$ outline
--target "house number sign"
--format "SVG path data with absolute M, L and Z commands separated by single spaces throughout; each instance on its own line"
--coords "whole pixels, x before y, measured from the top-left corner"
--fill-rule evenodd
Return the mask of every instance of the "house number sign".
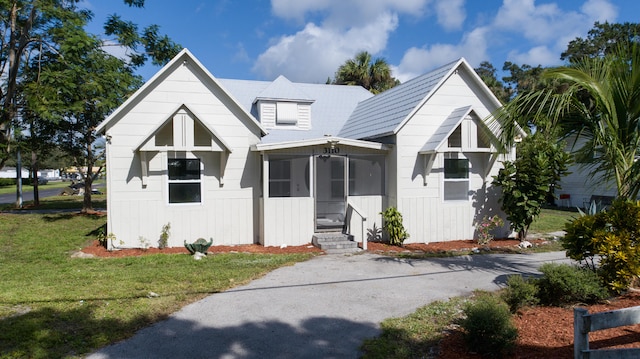
M 323 150 L 323 154 L 338 154 L 340 153 L 340 149 L 337 147 L 324 147 Z

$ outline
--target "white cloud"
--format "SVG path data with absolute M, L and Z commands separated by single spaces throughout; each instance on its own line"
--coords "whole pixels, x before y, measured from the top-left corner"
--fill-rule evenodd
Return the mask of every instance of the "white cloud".
M 371 53 L 377 53 L 384 49 L 388 40 L 389 33 L 396 28 L 398 21 L 397 16 L 388 13 L 380 15 L 377 21 L 360 28 L 351 28 L 345 32 L 341 32 L 328 28 L 319 27 L 311 23 L 306 25 L 304 29 L 293 35 L 281 37 L 275 40 L 273 45 L 259 56 L 252 70 L 267 79 L 273 79 L 281 74 L 293 81 L 324 83 L 329 76 L 333 77 L 336 70 L 346 59 L 351 57 L 359 51 L 367 51 Z
M 323 14 L 322 26 L 328 26 L 342 28 L 359 27 L 376 20 L 381 13 L 391 12 L 419 16 L 423 13 L 425 5 L 432 0 L 313 0 L 309 1 L 299 0 L 271 0 L 273 14 L 281 18 L 304 22 L 307 16 L 318 14 Z
M 487 50 L 488 46 L 487 36 L 488 32 L 488 28 L 479 27 L 464 36 L 462 40 L 459 44 L 435 44 L 425 48 L 411 48 L 405 52 L 400 64 L 393 68 L 394 76 L 402 82 L 406 81 L 433 69 L 462 57 L 466 58 L 472 66 L 477 66 L 482 61 L 488 58 Z
M 525 51 L 511 51 L 507 60 L 519 63 L 526 63 L 534 66 L 539 65 L 547 66 L 558 64 L 560 55 L 566 48 L 569 42 L 577 37 L 584 37 L 592 27 L 595 21 L 615 21 L 617 10 L 608 0 L 587 0 L 578 11 L 564 11 L 555 3 L 548 3 L 537 5 L 534 0 L 504 0 L 502 7 L 500 8 L 493 24 L 496 32 L 510 33 L 512 37 L 522 36 L 526 40 L 532 42 L 532 47 Z
M 593 19 L 594 21 L 605 22 L 605 21 L 614 22 L 616 21 L 618 11 L 616 7 L 607 0 L 587 0 L 583 5 L 580 10 L 589 18 Z
M 438 23 L 443 26 L 447 30 L 458 30 L 461 28 L 466 16 L 464 5 L 465 0 L 438 0 L 435 5 Z
M 525 53 L 520 53 L 516 51 L 510 52 L 508 56 L 508 60 L 514 63 L 519 64 L 528 64 L 534 66 L 542 65 L 543 67 L 550 66 L 558 64 L 559 52 L 553 51 L 546 46 L 538 46 L 531 49 Z

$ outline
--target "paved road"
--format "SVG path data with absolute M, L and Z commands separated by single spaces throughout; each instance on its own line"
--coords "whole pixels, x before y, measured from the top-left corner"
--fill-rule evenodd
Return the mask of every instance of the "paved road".
M 47 184 L 39 187 L 39 195 L 40 199 L 52 196 L 56 196 L 60 194 L 63 188 L 47 188 Z M 8 194 L 0 194 L 0 204 L 16 204 L 16 192 Z M 23 190 L 23 202 L 33 201 L 33 190 Z M 94 184 L 93 188 L 103 188 L 105 183 L 99 183 L 95 185 Z
M 403 316 L 430 302 L 470 293 L 475 289 L 495 290 L 504 284 L 508 275 L 518 273 L 529 275 L 538 274 L 537 269 L 543 262 L 566 261 L 564 251 L 525 255 L 482 255 L 421 260 L 401 259 L 371 254 L 345 256 L 339 255 L 324 255 L 293 266 L 281 268 L 247 285 L 214 295 L 187 306 L 166 320 L 138 332 L 132 339 L 104 348 L 88 357 L 93 359 L 134 358 L 355 358 L 360 356 L 359 347 L 363 339 L 379 335 L 379 323 L 385 318 Z

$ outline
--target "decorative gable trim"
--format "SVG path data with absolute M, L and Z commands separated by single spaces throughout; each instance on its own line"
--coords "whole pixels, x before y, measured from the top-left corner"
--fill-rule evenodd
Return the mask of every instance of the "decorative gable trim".
M 243 107 L 239 103 L 201 63 L 197 59 L 186 47 L 131 96 L 99 125 L 95 130 L 99 133 L 104 133 L 117 121 L 128 112 L 139 101 L 149 92 L 160 83 L 179 66 L 194 65 L 194 71 L 198 71 L 203 74 L 205 79 L 209 81 L 222 91 L 228 98 L 233 106 L 257 128 L 262 136 L 268 133 L 256 119 Z
M 133 149 L 134 152 L 138 152 L 140 157 L 142 183 L 143 187 L 147 185 L 148 175 L 148 167 L 147 152 L 189 151 L 192 152 L 220 152 L 220 176 L 219 183 L 221 187 L 224 183 L 224 174 L 227 161 L 232 149 L 216 131 L 186 106 L 184 104 L 172 111 L 172 115 L 158 125 L 146 136 L 142 142 Z M 158 141 L 164 141 L 165 145 L 158 145 Z

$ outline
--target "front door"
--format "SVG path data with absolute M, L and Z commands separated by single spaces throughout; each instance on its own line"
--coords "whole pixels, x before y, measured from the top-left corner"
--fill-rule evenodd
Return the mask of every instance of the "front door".
M 316 231 L 329 231 L 342 230 L 345 218 L 346 206 L 345 157 L 340 156 L 336 156 L 322 155 L 315 158 L 315 174 L 316 226 Z

